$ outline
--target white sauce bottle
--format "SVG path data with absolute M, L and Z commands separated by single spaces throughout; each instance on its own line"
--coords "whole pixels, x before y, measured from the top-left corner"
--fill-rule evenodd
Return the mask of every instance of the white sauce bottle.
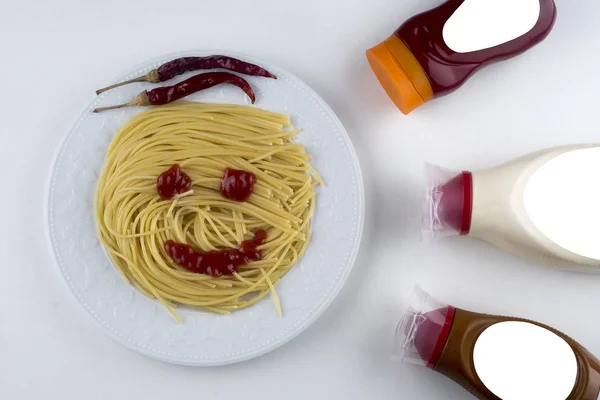
M 430 170 L 430 183 L 427 189 L 423 213 L 423 230 L 433 236 L 455 234 L 475 237 L 488 242 L 512 253 L 551 265 L 570 267 L 598 267 L 600 273 L 600 184 L 597 179 L 600 168 L 600 144 L 591 144 L 553 148 L 522 157 L 499 166 L 479 171 L 454 173 L 435 167 Z

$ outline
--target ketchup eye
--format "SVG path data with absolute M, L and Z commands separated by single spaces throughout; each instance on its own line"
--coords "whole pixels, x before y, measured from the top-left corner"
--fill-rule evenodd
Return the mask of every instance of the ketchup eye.
M 190 177 L 181 170 L 178 164 L 175 164 L 157 178 L 157 190 L 161 198 L 165 200 L 169 200 L 180 194 L 182 194 L 190 190 L 192 182 Z
M 247 201 L 250 196 L 253 192 L 254 186 L 256 179 L 255 175 L 247 171 L 231 169 L 232 168 L 225 168 L 221 183 L 221 194 L 224 198 L 235 201 L 242 202 Z

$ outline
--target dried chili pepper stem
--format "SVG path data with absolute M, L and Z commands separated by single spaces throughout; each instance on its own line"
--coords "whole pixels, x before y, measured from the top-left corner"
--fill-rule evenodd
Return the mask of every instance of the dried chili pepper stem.
M 157 83 L 160 82 L 158 75 L 158 71 L 155 69 L 146 74 L 146 75 L 129 80 L 117 83 L 98 90 L 96 92 L 97 95 L 109 90 L 125 85 L 132 83 L 141 82 Z
M 92 112 L 96 113 L 109 110 L 121 108 L 132 106 L 147 106 L 151 105 L 148 95 L 146 91 L 145 91 L 137 95 L 135 99 L 128 103 L 112 106 L 103 107 L 95 108 Z

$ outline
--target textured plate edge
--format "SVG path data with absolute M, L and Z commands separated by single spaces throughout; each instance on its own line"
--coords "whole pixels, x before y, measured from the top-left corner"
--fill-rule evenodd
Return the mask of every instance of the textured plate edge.
M 348 267 L 322 303 L 296 330 L 285 336 L 279 341 L 265 346 L 255 351 L 233 358 L 217 360 L 175 360 L 155 354 L 137 346 L 113 333 L 96 318 L 92 314 L 77 296 L 73 287 L 69 284 L 61 267 L 55 249 L 56 245 L 51 234 L 51 222 L 49 209 L 52 184 L 54 180 L 56 165 L 63 149 L 65 143 L 84 116 L 85 112 L 92 109 L 94 100 L 84 109 L 58 144 L 54 153 L 45 187 L 46 191 L 44 199 L 44 218 L 46 222 L 45 234 L 54 265 L 61 277 L 62 282 L 94 325 L 111 339 L 129 350 L 155 360 L 171 364 L 186 366 L 205 367 L 230 365 L 256 358 L 275 350 L 299 336 L 320 317 L 339 295 L 353 269 L 360 250 L 364 226 L 365 208 L 365 198 L 363 177 L 357 153 L 345 127 L 335 112 L 315 90 L 299 77 L 274 63 L 267 63 L 282 71 L 307 91 L 329 114 L 341 133 L 344 141 L 348 148 L 356 173 L 356 181 L 358 193 L 357 200 L 357 213 L 358 217 L 356 234 L 351 253 L 348 258 Z M 189 50 L 171 53 L 150 59 L 131 68 L 131 70 L 139 69 L 148 64 L 157 62 L 166 58 L 175 58 L 193 52 L 202 53 L 225 54 L 255 63 L 260 65 L 261 61 L 234 51 L 209 50 Z M 114 80 L 116 82 L 122 79 L 126 74 Z

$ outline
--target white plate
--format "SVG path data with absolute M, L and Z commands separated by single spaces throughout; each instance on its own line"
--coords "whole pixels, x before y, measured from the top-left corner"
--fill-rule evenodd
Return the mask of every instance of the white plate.
M 143 108 L 133 108 L 94 114 L 90 111 L 95 107 L 127 102 L 142 90 L 157 86 L 149 84 L 133 84 L 107 92 L 97 98 L 83 113 L 65 139 L 58 153 L 50 182 L 48 202 L 49 237 L 58 265 L 70 289 L 80 303 L 106 334 L 124 346 L 155 359 L 185 365 L 208 366 L 232 363 L 252 358 L 268 352 L 290 340 L 312 324 L 338 294 L 350 271 L 357 255 L 363 227 L 364 205 L 363 183 L 356 155 L 342 124 L 322 99 L 298 78 L 271 64 L 238 55 L 232 55 L 262 66 L 278 76 L 277 80 L 251 77 L 247 78 L 255 90 L 257 97 L 256 107 L 292 115 L 293 124 L 304 129 L 298 139 L 313 157 L 313 165 L 323 176 L 327 187 L 318 188 L 316 210 L 312 223 L 313 237 L 304 256 L 277 287 L 284 313 L 282 318 L 278 318 L 269 295 L 253 307 L 223 316 L 187 309 L 178 310 L 185 322 L 178 325 L 158 302 L 144 296 L 120 277 L 98 240 L 93 209 L 93 200 L 97 181 L 103 167 L 107 148 L 117 129 Z M 247 99 L 240 89 L 224 85 L 195 94 L 187 99 L 206 102 L 247 103 Z M 232 54 L 228 52 L 196 51 L 169 55 L 149 62 L 132 71 L 117 81 L 129 79 L 142 75 L 171 59 L 188 55 Z M 188 78 L 187 74 L 164 85 Z

